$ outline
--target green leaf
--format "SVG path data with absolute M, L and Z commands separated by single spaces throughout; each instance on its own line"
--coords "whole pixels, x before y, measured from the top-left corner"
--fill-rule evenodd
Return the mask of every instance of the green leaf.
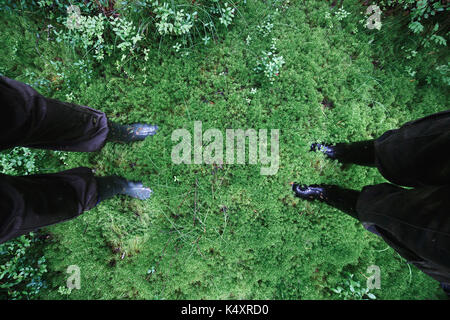
M 436 32 L 439 28 L 439 23 L 436 23 L 436 24 L 433 29 L 433 32 Z
M 367 294 L 367 295 L 369 298 L 374 300 L 375 298 L 376 300 L 376 296 L 374 294 L 370 293 Z

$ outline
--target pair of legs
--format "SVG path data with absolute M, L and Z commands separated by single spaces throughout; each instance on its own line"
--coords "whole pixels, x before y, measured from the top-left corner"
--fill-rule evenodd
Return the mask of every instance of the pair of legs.
M 360 195 L 359 191 L 349 189 L 345 189 L 335 185 L 301 185 L 293 183 L 292 188 L 296 196 L 308 200 L 317 200 L 322 201 L 344 212 L 357 219 L 356 204 Z M 317 143 L 312 144 L 310 151 L 314 152 L 319 151 L 323 153 L 330 159 L 336 159 L 343 163 L 348 163 L 361 165 L 375 167 L 375 157 L 374 140 L 367 140 L 353 143 L 339 143 L 334 146 Z
M 8 149 L 17 146 L 66 151 L 90 152 L 100 150 L 106 142 L 116 142 L 127 143 L 141 140 L 156 133 L 157 126 L 142 124 L 123 125 L 110 121 L 103 112 L 87 107 L 46 98 L 26 84 L 4 77 L 0 77 L 0 150 Z M 150 198 L 152 191 L 140 182 L 129 181 L 119 176 L 96 177 L 90 168 L 81 167 L 52 174 L 40 174 L 24 176 L 8 176 L 0 173 L 0 243 L 42 227 L 71 219 L 92 208 L 101 201 L 119 194 L 124 194 L 140 199 Z
M 405 124 L 398 129 L 387 131 L 377 139 L 350 143 L 340 143 L 333 146 L 316 143 L 311 146 L 311 151 L 320 151 L 330 158 L 346 163 L 377 167 L 383 176 L 394 184 L 384 183 L 365 187 L 360 191 L 345 189 L 335 185 L 302 185 L 295 183 L 291 186 L 296 196 L 306 200 L 316 200 L 327 203 L 359 220 L 366 229 L 382 237 L 384 241 L 408 261 L 439 282 L 446 293 L 450 296 L 450 196 L 450 161 L 446 152 L 450 147 L 450 110 L 431 115 Z M 415 189 L 406 189 L 399 186 L 413 187 Z

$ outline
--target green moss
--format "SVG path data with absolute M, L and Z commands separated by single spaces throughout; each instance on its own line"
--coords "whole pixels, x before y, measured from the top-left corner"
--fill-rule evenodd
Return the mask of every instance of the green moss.
M 241 14 L 220 41 L 205 48 L 194 48 L 186 58 L 176 54 L 170 46 L 151 46 L 148 61 L 139 60 L 119 72 L 112 63 L 91 66 L 93 71 L 90 80 L 77 71 L 72 63 L 82 58 L 43 36 L 42 24 L 26 14 L 1 15 L 0 22 L 1 33 L 0 66 L 3 75 L 27 81 L 27 71 L 34 71 L 36 79 L 47 79 L 50 83 L 40 91 L 65 101 L 67 94 L 72 94 L 76 102 L 102 110 L 113 120 L 125 123 L 143 121 L 157 124 L 162 128 L 155 137 L 130 145 L 108 144 L 99 152 L 87 154 L 68 153 L 65 167 L 90 166 L 100 175 L 115 174 L 142 181 L 155 191 L 150 200 L 140 201 L 119 197 L 103 202 L 77 219 L 47 228 L 55 238 L 45 249 L 50 276 L 48 288 L 40 293 L 43 299 L 337 299 L 333 290 L 349 271 L 364 286 L 367 267 L 374 264 L 381 268 L 381 289 L 372 291 L 380 299 L 443 299 L 438 283 L 405 262 L 381 240 L 366 231 L 355 220 L 323 204 L 299 201 L 292 196 L 289 182 L 315 183 L 326 182 L 357 189 L 385 181 L 374 168 L 344 167 L 308 150 L 313 141 L 348 141 L 372 138 L 409 120 L 446 109 L 446 88 L 437 84 L 425 85 L 424 78 L 434 58 L 423 48 L 414 66 L 424 74 L 413 80 L 403 69 L 409 63 L 392 41 L 401 37 L 408 44 L 408 34 L 394 23 L 385 23 L 379 34 L 358 24 L 361 9 L 345 0 L 345 8 L 353 14 L 341 22 L 333 20 L 333 28 L 328 28 L 325 13 L 330 11 L 327 2 L 309 1 L 292 1 L 284 10 L 279 1 L 269 4 L 258 1 L 248 1 Z M 204 128 L 280 129 L 280 168 L 276 176 L 260 176 L 259 165 L 226 165 L 216 170 L 210 165 L 174 165 L 171 160 L 173 129 L 186 128 L 192 132 L 194 120 L 201 120 Z M 271 37 L 277 38 L 277 49 L 286 62 L 274 84 L 254 71 L 257 55 L 270 47 Z M 66 284 L 66 268 L 74 263 L 81 268 L 81 289 L 63 297 L 57 288 Z M 256 27 L 273 9 L 277 5 L 283 13 L 276 16 L 271 36 L 263 37 Z M 59 82 L 54 76 L 65 73 L 65 82 Z M 49 61 L 61 61 L 59 72 Z M 41 39 L 35 47 L 37 33 L 41 33 Z M 253 40 L 246 44 L 248 34 Z

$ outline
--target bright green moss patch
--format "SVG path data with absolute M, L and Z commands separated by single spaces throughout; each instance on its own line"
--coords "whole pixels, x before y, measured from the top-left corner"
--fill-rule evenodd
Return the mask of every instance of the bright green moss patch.
M 46 24 L 27 12 L 0 15 L 0 73 L 37 86 L 40 92 L 61 100 L 68 100 L 104 111 L 112 120 L 124 123 L 143 122 L 158 124 L 161 128 L 157 135 L 132 145 L 108 144 L 98 153 L 66 153 L 65 165 L 52 166 L 53 172 L 78 166 L 92 167 L 100 175 L 115 174 L 142 181 L 155 191 L 150 200 L 142 201 L 119 197 L 106 201 L 75 219 L 46 229 L 52 236 L 44 251 L 48 266 L 48 288 L 41 292 L 41 299 L 341 299 L 332 289 L 341 286 L 348 273 L 365 288 L 368 266 L 377 264 L 381 270 L 381 289 L 370 290 L 378 299 L 440 299 L 445 297 L 436 282 L 402 259 L 380 239 L 366 231 L 358 222 L 339 211 L 319 203 L 307 203 L 293 197 L 289 182 L 338 184 L 353 189 L 385 181 L 375 169 L 354 166 L 344 167 L 308 150 L 314 141 L 340 142 L 374 138 L 410 120 L 448 108 L 448 86 L 438 82 L 426 83 L 426 76 L 433 76 L 434 65 L 443 63 L 430 49 L 421 48 L 415 59 L 406 59 L 403 47 L 414 48 L 414 40 L 393 16 L 388 18 L 380 31 L 366 29 L 358 20 L 365 19 L 360 6 L 344 0 L 344 8 L 352 14 L 341 21 L 337 20 L 326 1 L 291 1 L 273 5 L 258 1 L 247 1 L 239 16 L 217 42 L 204 47 L 195 47 L 184 57 L 169 45 L 150 43 L 148 60 L 138 59 L 120 70 L 108 59 L 100 65 L 46 37 Z M 171 159 L 173 129 L 184 128 L 193 133 L 194 121 L 202 121 L 203 128 L 234 129 L 280 129 L 280 168 L 275 176 L 260 176 L 260 165 L 174 165 Z M 285 61 L 273 84 L 263 75 L 254 70 L 262 51 L 270 50 L 272 38 L 276 38 L 276 51 Z M 69 265 L 79 265 L 81 272 L 81 288 L 65 295 L 57 291 L 66 284 Z M 267 37 L 257 26 L 265 23 L 270 13 L 273 26 Z M 405 71 L 408 67 L 417 71 L 415 78 Z

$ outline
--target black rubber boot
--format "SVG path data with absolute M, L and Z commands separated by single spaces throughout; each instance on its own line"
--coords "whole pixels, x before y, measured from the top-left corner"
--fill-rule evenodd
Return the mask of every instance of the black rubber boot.
M 334 146 L 329 144 L 313 143 L 311 146 L 310 151 L 319 151 L 325 154 L 328 158 L 332 159 L 336 159 L 342 163 L 349 163 L 366 166 L 375 167 L 375 157 L 374 140 L 367 140 L 351 143 L 338 143 Z
M 358 220 L 358 216 L 356 210 L 356 205 L 360 192 L 355 190 L 349 189 L 345 189 L 335 185 L 300 185 L 296 183 L 293 183 L 292 188 L 294 192 L 296 197 L 311 201 L 314 200 L 318 200 L 336 208 L 348 214 Z
M 135 198 L 142 200 L 148 199 L 153 192 L 150 188 L 144 187 L 141 182 L 129 181 L 124 178 L 117 176 L 109 176 L 105 177 L 95 177 L 97 182 L 98 192 L 98 202 L 114 197 L 115 195 L 122 194 Z
M 109 131 L 106 141 L 127 143 L 136 141 L 140 141 L 144 140 L 147 136 L 151 136 L 155 135 L 157 130 L 158 130 L 158 126 L 154 125 L 144 124 L 140 123 L 127 125 L 122 125 L 108 120 L 108 125 Z

